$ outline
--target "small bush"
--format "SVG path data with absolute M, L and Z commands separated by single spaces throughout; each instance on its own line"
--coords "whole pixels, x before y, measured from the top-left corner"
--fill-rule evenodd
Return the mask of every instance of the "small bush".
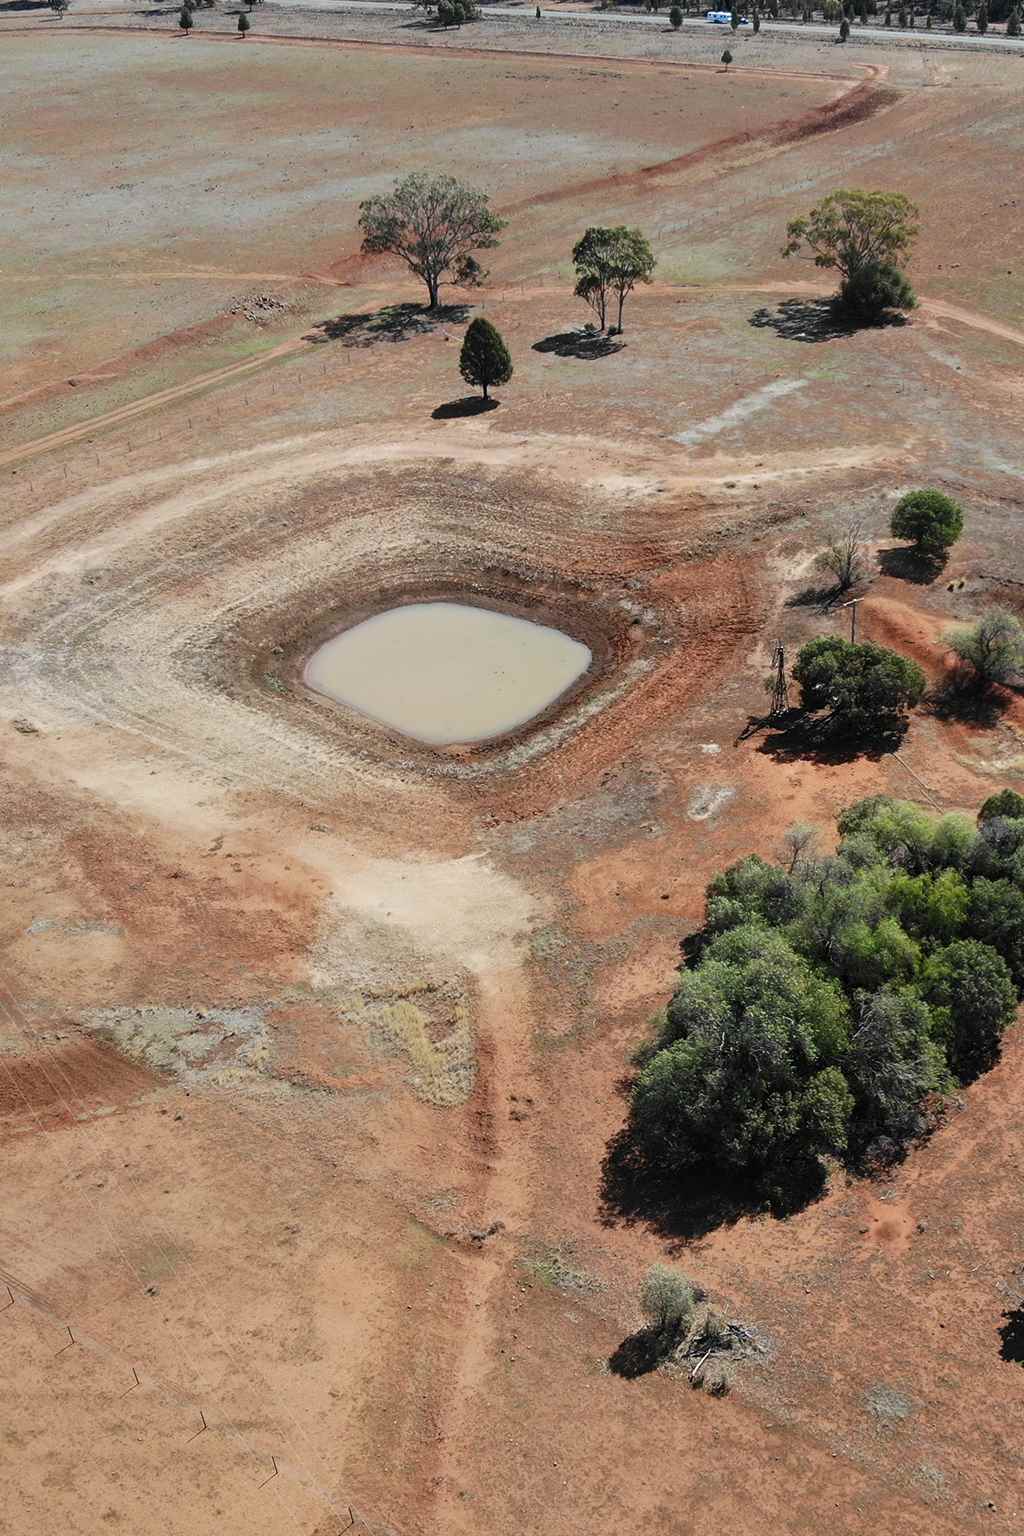
M 640 1302 L 642 1312 L 652 1330 L 666 1340 L 675 1340 L 692 1319 L 695 1302 L 694 1288 L 686 1277 L 666 1265 L 654 1265 L 648 1270 L 641 1287 Z
M 670 10 L 669 15 L 670 24 L 674 30 L 680 29 L 683 21 L 683 14 L 681 8 L 677 5 L 673 5 Z

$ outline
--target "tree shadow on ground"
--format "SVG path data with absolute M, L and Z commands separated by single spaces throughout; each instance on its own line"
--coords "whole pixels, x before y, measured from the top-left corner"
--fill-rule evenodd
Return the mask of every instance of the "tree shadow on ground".
M 837 305 L 833 297 L 809 300 L 795 298 L 783 301 L 775 310 L 762 306 L 751 315 L 749 323 L 756 328 L 773 329 L 780 338 L 808 343 L 817 343 L 849 337 L 864 329 L 875 329 L 906 324 L 905 316 L 892 312 L 888 312 L 872 322 L 855 321 Z
M 907 722 L 902 722 L 898 727 L 881 729 L 871 736 L 851 737 L 837 734 L 826 719 L 807 714 L 799 709 L 792 709 L 777 718 L 751 716 L 747 725 L 737 738 L 737 744 L 763 730 L 767 734 L 757 750 L 781 763 L 805 760 L 821 765 L 840 765 L 865 757 L 875 761 L 899 749 L 907 730 Z
M 792 1160 L 781 1175 L 775 1175 L 770 1187 L 707 1171 L 683 1177 L 666 1178 L 650 1161 L 627 1125 L 610 1141 L 602 1167 L 600 1218 L 605 1227 L 643 1224 L 662 1237 L 681 1244 L 705 1236 L 716 1229 L 734 1224 L 741 1218 L 765 1212 L 781 1220 L 804 1209 L 823 1195 L 827 1184 L 826 1170 L 817 1159 Z
M 1008 707 L 1010 700 L 1007 691 L 994 687 L 980 687 L 971 673 L 953 669 L 943 684 L 929 693 L 923 703 L 923 710 L 936 719 L 990 728 L 998 723 Z
M 493 398 L 484 399 L 480 396 L 470 396 L 447 402 L 439 406 L 431 413 L 432 419 L 441 420 L 469 417 L 491 411 L 499 407 L 500 402 Z
M 419 304 L 403 303 L 386 306 L 375 312 L 340 315 L 321 322 L 303 339 L 316 343 L 339 342 L 346 347 L 367 348 L 381 341 L 399 343 L 420 335 L 428 334 L 443 326 L 461 324 L 469 317 L 470 307 L 462 304 L 443 306 L 431 310 Z
M 894 548 L 880 550 L 878 556 L 880 569 L 885 575 L 918 585 L 928 585 L 940 578 L 945 566 L 945 561 L 932 559 L 921 555 L 910 546 L 898 546 Z
M 998 1331 L 1001 1339 L 1000 1358 L 1006 1362 L 1024 1365 L 1024 1307 L 1019 1307 L 1014 1310 L 1002 1313 L 1004 1324 Z
M 834 582 L 809 586 L 790 596 L 786 601 L 786 608 L 811 607 L 823 613 L 830 611 L 842 600 L 848 597 L 850 589 L 844 590 Z
M 572 358 L 580 360 L 595 360 L 615 354 L 623 349 L 626 343 L 619 338 L 598 332 L 590 327 L 552 335 L 532 345 L 532 350 L 545 354 L 552 353 L 561 358 Z
M 608 1359 L 608 1367 L 612 1374 L 628 1380 L 634 1380 L 655 1370 L 662 1364 L 670 1351 L 666 1349 L 664 1338 L 658 1330 L 648 1327 L 644 1327 L 624 1339 L 617 1347 Z

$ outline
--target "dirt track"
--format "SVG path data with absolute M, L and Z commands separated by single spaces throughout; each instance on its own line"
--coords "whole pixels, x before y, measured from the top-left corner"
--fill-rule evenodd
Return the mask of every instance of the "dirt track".
M 997 1329 L 1022 1217 L 1014 1142 L 1020 1042 L 889 1187 L 849 1186 L 787 1224 L 748 1221 L 692 1241 L 679 1263 L 773 1339 L 772 1357 L 718 1404 L 660 1377 L 622 1382 L 603 1363 L 634 1322 L 635 1279 L 671 1240 L 599 1220 L 599 1161 L 623 1114 L 615 1083 L 671 981 L 679 937 L 700 917 L 703 882 L 722 864 L 880 788 L 966 807 L 1024 768 L 1021 721 L 1013 710 L 989 729 L 920 716 L 899 759 L 791 760 L 738 740 L 778 633 L 791 648 L 826 622 L 794 598 L 833 519 L 863 510 L 882 560 L 861 620 L 940 674 L 942 629 L 991 598 L 1012 599 L 981 572 L 1016 569 L 1021 330 L 1001 301 L 1002 225 L 980 260 L 944 205 L 951 166 L 977 221 L 989 216 L 991 158 L 1013 91 L 991 61 L 960 61 L 946 90 L 854 83 L 845 97 L 886 109 L 844 114 L 831 77 L 798 68 L 729 79 L 728 124 L 694 70 L 684 109 L 671 92 L 684 71 L 621 60 L 552 65 L 536 96 L 573 82 L 559 132 L 609 120 L 609 90 L 653 126 L 588 178 L 589 140 L 567 164 L 488 158 L 494 121 L 519 134 L 535 61 L 449 46 L 390 51 L 396 163 L 425 143 L 439 89 L 463 89 L 496 204 L 516 212 L 480 302 L 509 339 L 517 370 L 497 413 L 432 419 L 454 392 L 458 318 L 374 340 L 358 317 L 414 295 L 390 267 L 352 262 L 352 230 L 316 232 L 280 171 L 280 227 L 242 226 L 236 201 L 186 255 L 119 235 L 109 337 L 87 329 L 103 245 L 53 251 L 51 286 L 79 306 L 88 335 L 51 341 L 81 385 L 65 388 L 20 309 L 7 443 L 0 710 L 9 873 L 0 910 L 9 967 L 0 1000 L 0 1113 L 8 1177 L 3 1264 L 17 1531 L 334 1532 L 420 1532 L 645 1530 L 941 1533 L 1014 1528 L 1018 1511 L 1015 1368 L 999 1362 Z M 567 712 L 490 750 L 436 757 L 329 706 L 295 681 L 313 633 L 408 591 L 460 592 L 560 619 L 600 651 L 600 672 Z M 815 276 L 777 263 L 781 214 L 845 173 L 889 178 L 911 161 L 926 216 L 918 271 L 923 306 L 906 328 L 813 342 Z M 168 48 L 133 31 L 128 58 L 151 94 L 175 91 L 209 143 L 224 146 L 252 68 L 264 70 L 267 153 L 290 154 L 283 125 L 364 90 L 351 65 L 382 50 L 328 49 L 338 79 L 311 63 L 300 109 L 292 48 L 189 54 L 203 86 L 165 73 Z M 657 284 L 632 298 L 622 350 L 594 361 L 572 355 L 564 250 L 597 199 L 610 216 L 651 227 L 663 258 Z M 969 528 L 949 571 L 965 588 L 914 587 L 885 567 L 885 512 L 895 492 L 921 480 L 949 485 L 969 503 Z M 273 289 L 294 306 L 259 335 L 222 325 L 223 294 L 174 295 L 178 273 Z M 867 1404 L 880 1381 L 913 1404 L 905 1422 L 881 1421 Z M 138 336 L 120 336 L 128 285 L 139 285 Z M 68 139 L 58 108 L 31 142 Z M 947 289 L 946 265 L 962 257 L 972 273 Z M 130 67 L 95 52 L 82 72 Z M 551 1282 L 553 1252 L 580 1283 Z

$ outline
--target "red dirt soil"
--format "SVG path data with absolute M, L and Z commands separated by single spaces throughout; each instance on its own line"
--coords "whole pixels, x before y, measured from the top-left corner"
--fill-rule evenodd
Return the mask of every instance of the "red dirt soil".
M 181 97 L 162 151 L 190 139 L 161 197 L 190 207 L 187 253 L 166 250 L 149 225 L 81 250 L 47 248 L 47 289 L 68 311 L 57 343 L 48 313 L 19 297 L 9 395 L 34 393 L 4 412 L 2 795 L 8 874 L 0 894 L 0 1128 L 5 1150 L 5 1502 L 12 1531 L 244 1534 L 665 1532 L 1011 1532 L 1018 1527 L 1021 1366 L 1001 1360 L 999 1331 L 1020 1263 L 1019 1038 L 887 1184 L 834 1179 L 826 1198 L 784 1223 L 752 1218 L 697 1235 L 610 1220 L 600 1200 L 601 1159 L 622 1122 L 629 1058 L 667 994 L 711 873 L 753 849 L 771 857 L 792 822 L 814 822 L 828 841 L 841 807 L 880 790 L 971 811 L 992 788 L 1024 777 L 1024 723 L 1017 700 L 986 726 L 919 713 L 898 755 L 792 758 L 743 728 L 762 708 L 767 657 L 837 623 L 800 598 L 830 529 L 854 512 L 866 519 L 873 574 L 859 623 L 943 677 L 945 629 L 1006 598 L 1018 543 L 1021 313 L 1003 302 L 1010 220 L 991 222 L 1017 79 L 999 60 L 847 50 L 785 49 L 751 39 L 749 74 L 710 77 L 699 39 L 671 65 L 629 57 L 632 34 L 576 36 L 558 62 L 505 45 L 366 48 L 380 21 L 316 16 L 351 39 L 238 52 L 190 39 L 188 62 L 137 22 L 99 32 L 70 18 L 58 39 L 71 90 L 117 88 L 119 149 L 154 132 L 146 98 Z M 302 688 L 298 662 L 323 629 L 415 590 L 531 609 L 594 641 L 596 673 L 556 716 L 491 748 L 440 756 L 399 740 Z M 437 105 L 463 83 L 469 104 L 445 163 L 488 185 L 511 221 L 479 294 L 445 294 L 497 323 L 516 362 L 499 411 L 434 418 L 456 395 L 461 314 L 369 335 L 362 318 L 420 297 L 396 267 L 356 257 L 355 202 L 437 142 Z M 869 176 L 919 197 L 924 228 L 913 274 L 923 302 L 906 326 L 815 341 L 820 277 L 777 258 L 785 221 L 825 188 Z M 636 1285 L 646 1264 L 670 1257 L 771 1343 L 720 1402 L 662 1373 L 627 1382 L 606 1361 L 636 1323 Z M 647 227 L 659 251 L 658 282 L 630 297 L 622 349 L 598 359 L 575 356 L 567 251 L 596 216 Z M 893 497 L 930 482 L 965 501 L 968 527 L 941 580 L 915 585 L 887 552 Z M 227 153 L 256 70 L 269 127 L 245 196 L 194 191 L 195 161 Z M 9 38 L 21 135 L 55 159 L 68 136 L 64 106 L 32 134 L 39 26 Z M 317 153 L 336 169 L 338 220 L 325 229 L 304 180 Z M 265 328 L 228 314 L 227 297 L 271 289 L 284 306 Z M 342 139 L 376 83 L 387 130 L 361 149 Z M 103 261 L 145 280 L 133 309 L 112 279 L 90 300 Z M 546 100 L 565 163 L 528 148 Z

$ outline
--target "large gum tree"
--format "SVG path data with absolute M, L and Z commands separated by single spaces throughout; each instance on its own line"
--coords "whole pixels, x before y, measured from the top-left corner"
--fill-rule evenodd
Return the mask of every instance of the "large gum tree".
M 449 176 L 415 172 L 398 181 L 390 193 L 361 202 L 359 224 L 363 234 L 363 253 L 390 253 L 400 257 L 427 286 L 430 310 L 437 307 L 441 280 L 450 274 L 459 286 L 474 286 L 486 276 L 472 253 L 496 246 L 505 222 L 490 209 L 487 195 Z

